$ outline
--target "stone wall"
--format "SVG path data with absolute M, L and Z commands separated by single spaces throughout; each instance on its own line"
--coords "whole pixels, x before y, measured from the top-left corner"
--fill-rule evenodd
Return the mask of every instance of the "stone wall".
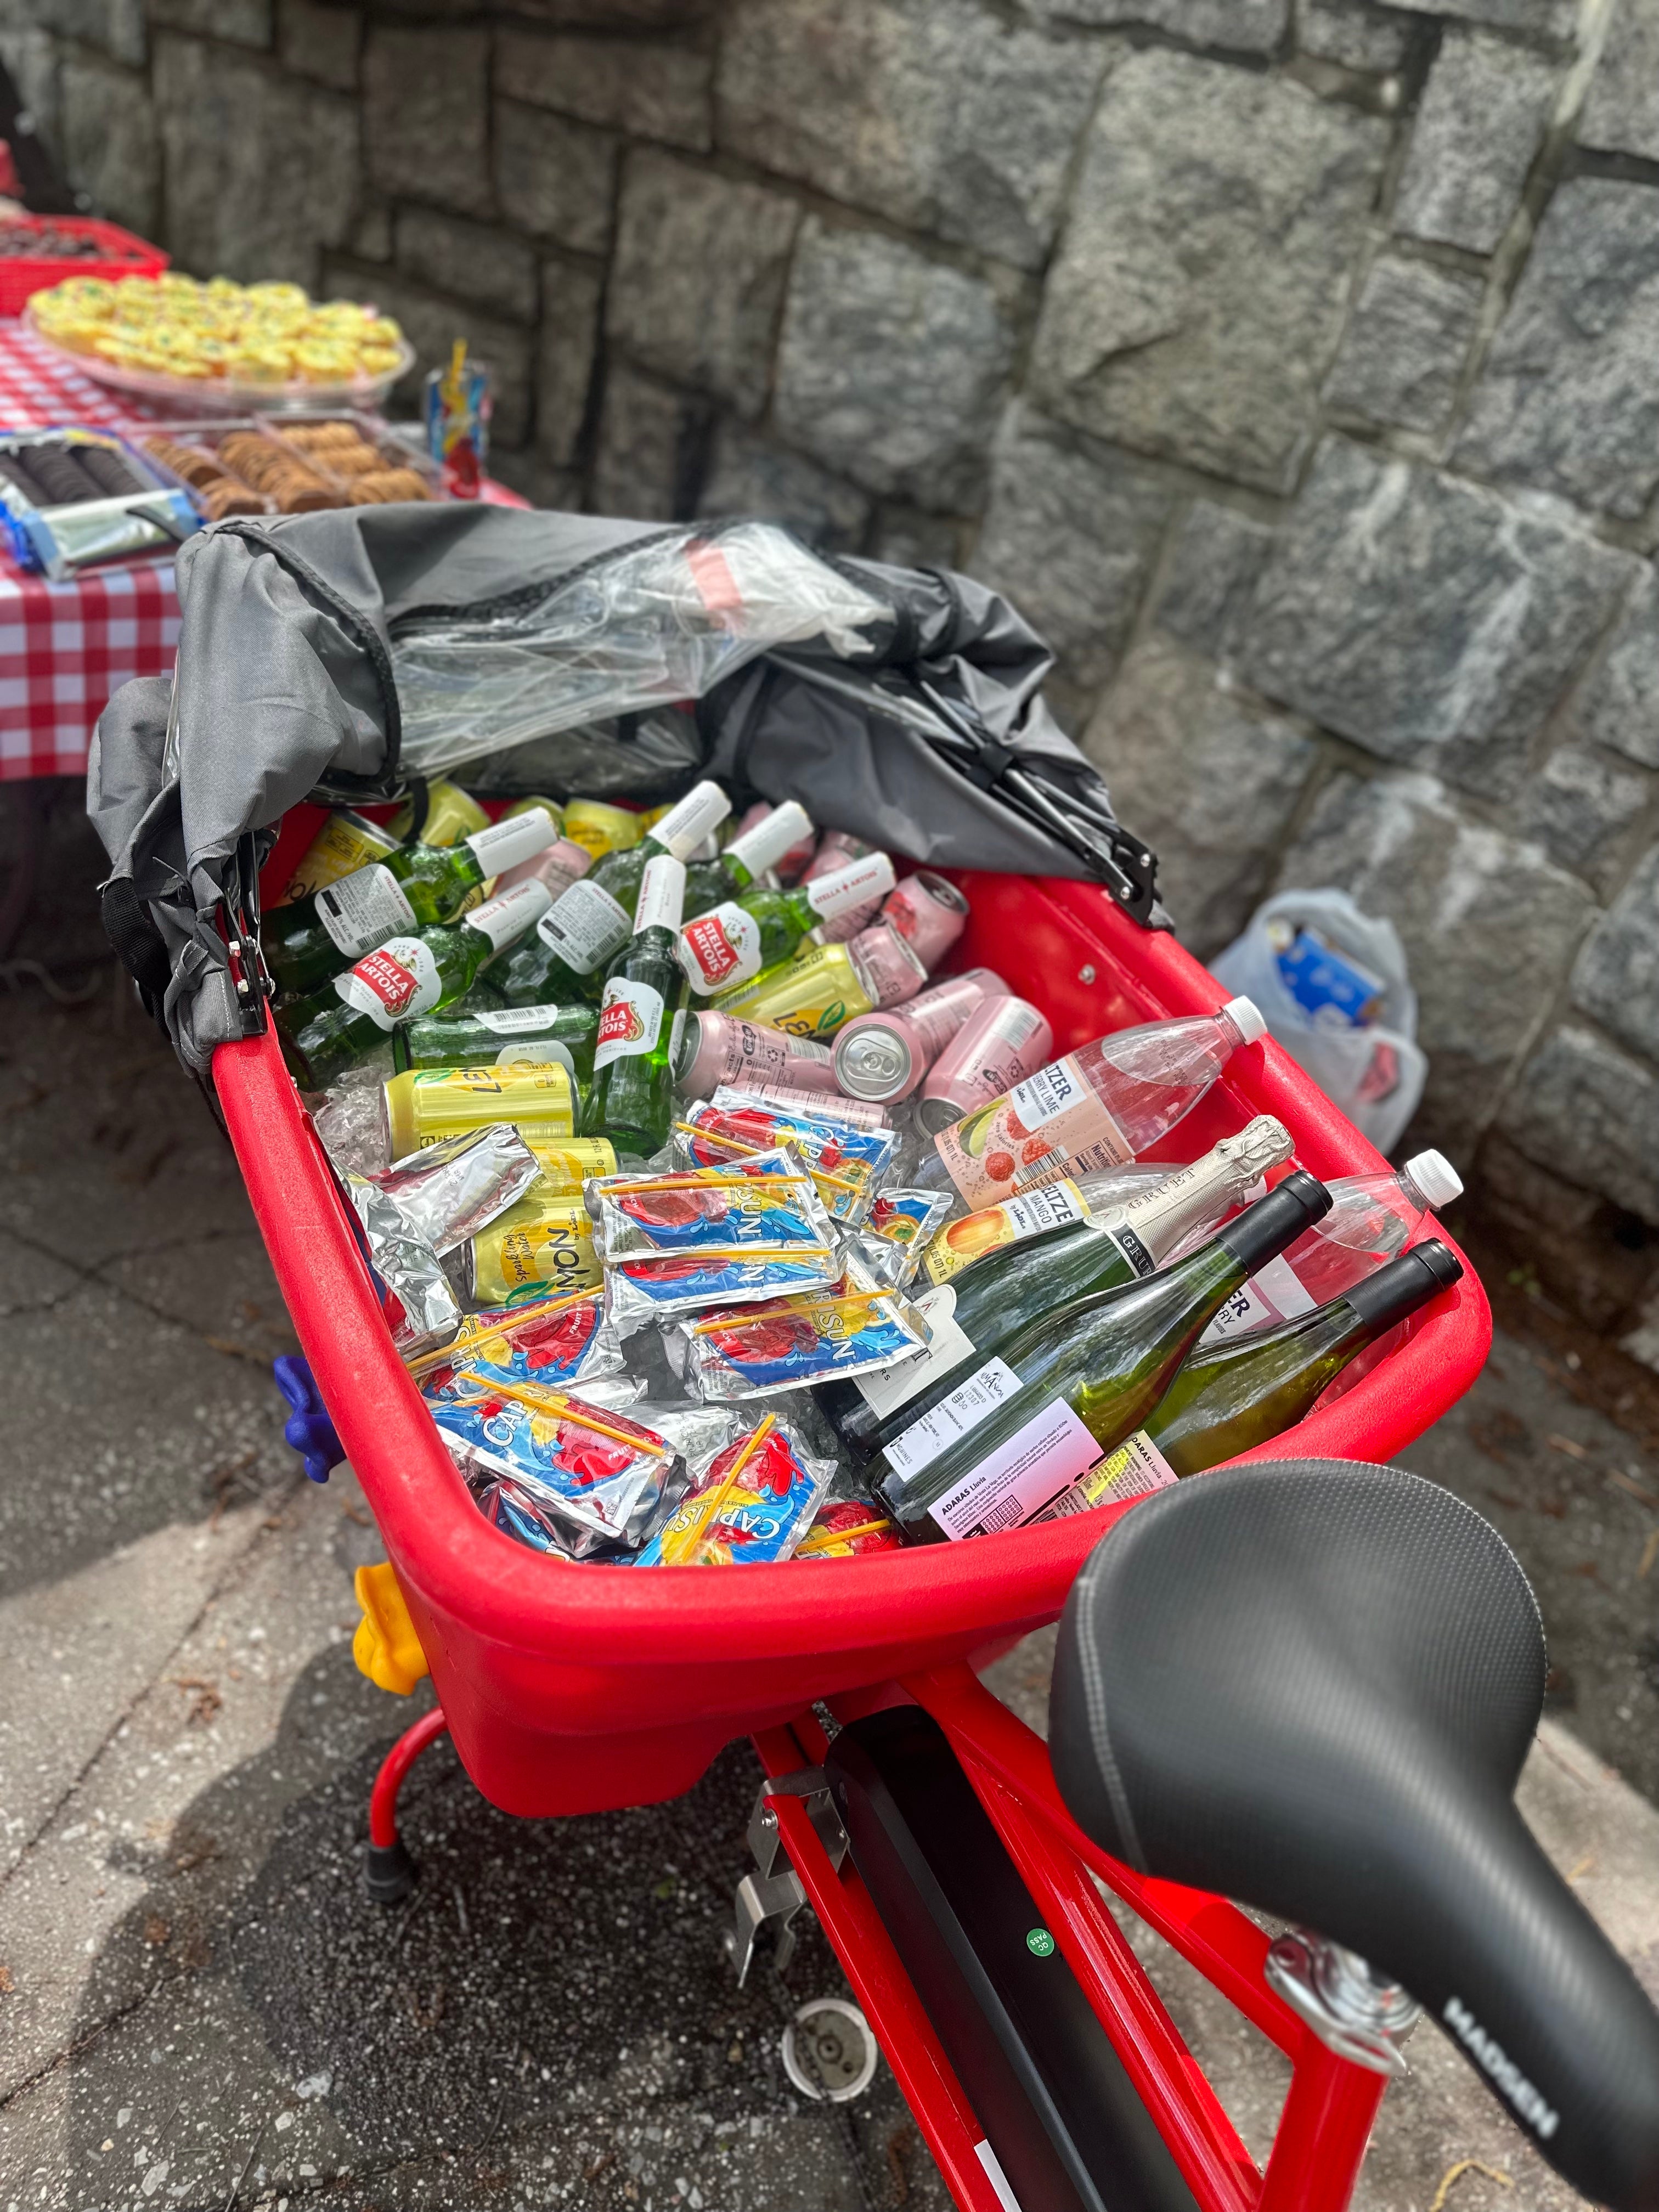
M 500 471 L 537 498 L 653 516 L 779 512 L 829 545 L 967 567 L 1008 588 L 1058 648 L 1056 701 L 1164 862 L 1168 898 L 1192 947 L 1212 953 L 1273 885 L 1338 882 L 1396 922 L 1409 950 L 1433 1072 L 1413 1140 L 1439 1142 L 1467 1169 L 1549 1290 L 1659 1363 L 1659 0 L 520 0 L 517 9 L 297 0 L 10 0 L 3 49 L 84 189 L 197 271 L 281 276 L 382 303 L 432 362 L 460 331 L 495 365 Z

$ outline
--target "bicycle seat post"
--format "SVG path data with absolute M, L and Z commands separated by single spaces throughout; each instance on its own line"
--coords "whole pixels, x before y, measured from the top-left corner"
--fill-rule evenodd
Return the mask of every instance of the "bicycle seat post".
M 1422 2016 L 1422 2007 L 1395 1982 L 1380 1973 L 1358 1954 L 1309 1929 L 1291 1927 L 1280 1936 L 1267 1952 L 1264 1978 L 1319 2039 L 1340 2057 L 1385 2076 L 1401 2076 L 1409 2072 L 1400 2047 Z

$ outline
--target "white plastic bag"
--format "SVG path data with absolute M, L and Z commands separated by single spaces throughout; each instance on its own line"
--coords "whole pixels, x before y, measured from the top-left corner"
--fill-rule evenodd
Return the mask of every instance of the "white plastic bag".
M 1243 933 L 1211 963 L 1213 975 L 1229 994 L 1250 997 L 1262 1014 L 1273 1037 L 1379 1151 L 1387 1153 L 1397 1144 L 1419 1103 L 1427 1070 L 1427 1058 L 1415 1042 L 1418 1000 L 1410 985 L 1403 948 L 1391 923 L 1365 915 L 1343 890 L 1324 890 L 1282 891 L 1259 908 Z M 1336 1013 L 1310 1014 L 1295 995 L 1282 974 L 1272 925 L 1307 929 L 1376 977 L 1382 987 L 1376 1019 L 1364 1026 L 1354 1026 Z

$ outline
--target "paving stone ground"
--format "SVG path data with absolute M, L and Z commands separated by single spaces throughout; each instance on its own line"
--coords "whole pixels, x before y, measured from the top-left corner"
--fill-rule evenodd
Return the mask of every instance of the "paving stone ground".
M 296 1477 L 267 1362 L 291 1341 L 232 1159 L 203 1104 L 106 965 L 49 969 L 56 1004 L 37 974 L 12 968 L 0 1007 L 0 1328 L 12 1382 L 0 1468 L 0 2212 L 503 2212 L 520 2206 L 709 2207 L 709 2212 L 943 2212 L 949 2202 L 887 2071 L 850 2112 L 829 2117 L 792 2093 L 777 2057 L 780 2030 L 794 2004 L 845 1985 L 815 1926 L 784 1981 L 764 1971 L 738 1993 L 720 1948 L 757 1769 L 746 1745 L 732 1746 L 694 1791 L 671 1805 L 550 1825 L 514 1821 L 483 1803 L 444 1745 L 421 1762 L 404 1805 L 423 1880 L 404 1911 L 373 1907 L 360 1887 L 368 1784 L 383 1749 L 425 1701 L 388 1698 L 354 1669 L 352 1571 L 381 1548 L 349 1469 L 320 1491 Z M 1492 1516 L 1534 1579 L 1552 1641 L 1551 1711 L 1522 1782 L 1522 1805 L 1546 1847 L 1659 1995 L 1659 1462 L 1566 1391 L 1558 1357 L 1506 1337 L 1470 1397 L 1404 1457 Z M 1425 2212 L 1450 2167 L 1476 2159 L 1451 2187 L 1447 2212 L 1560 2212 L 1577 2201 L 1541 2168 L 1462 2063 L 1427 2029 L 1413 2044 L 1413 2079 L 1389 2094 L 1358 2203 L 1364 2212 Z M 1131 1932 L 1252 2148 L 1266 2145 L 1285 2082 L 1281 2062 L 1149 1933 Z M 65 795 L 42 830 L 43 890 L 14 957 L 55 963 L 97 951 L 88 890 L 96 872 Z M 1000 1662 L 994 1686 L 1040 1725 L 1048 1675 L 1046 1634 Z

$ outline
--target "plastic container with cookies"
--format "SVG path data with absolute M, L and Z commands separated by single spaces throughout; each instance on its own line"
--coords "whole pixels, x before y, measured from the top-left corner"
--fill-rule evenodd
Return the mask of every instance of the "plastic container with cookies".
M 372 416 L 319 414 L 164 426 L 143 438 L 146 453 L 191 485 L 210 521 L 240 514 L 299 514 L 349 506 L 431 499 L 440 495 L 431 466 L 391 435 Z

